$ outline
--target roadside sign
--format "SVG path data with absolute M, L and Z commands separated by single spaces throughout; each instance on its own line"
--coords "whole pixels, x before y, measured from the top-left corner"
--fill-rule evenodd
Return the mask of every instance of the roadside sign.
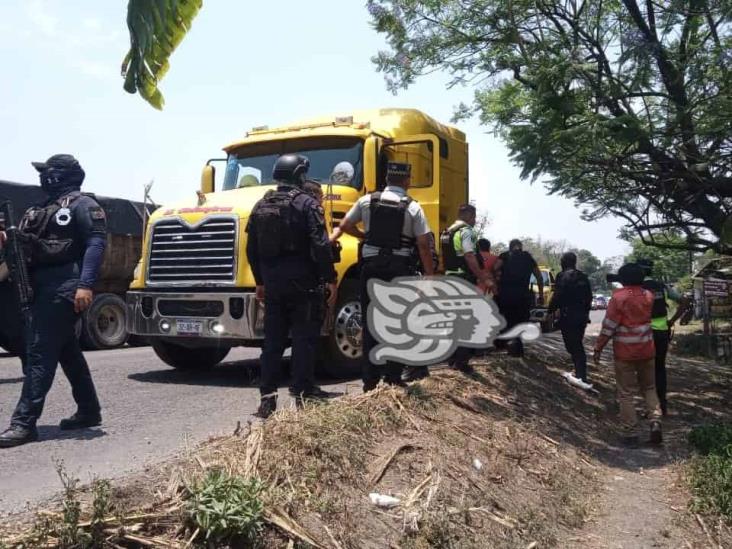
M 730 294 L 729 289 L 729 285 L 728 281 L 724 280 L 703 280 L 703 289 L 705 296 L 712 297 L 729 297 Z

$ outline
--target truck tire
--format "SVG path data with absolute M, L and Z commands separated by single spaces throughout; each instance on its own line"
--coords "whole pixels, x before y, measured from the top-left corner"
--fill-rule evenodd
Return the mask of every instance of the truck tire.
M 168 365 L 181 370 L 206 370 L 211 368 L 222 361 L 230 351 L 230 347 L 213 347 L 191 348 L 160 340 L 153 340 L 151 343 L 154 351 L 159 358 Z
M 324 343 L 318 363 L 318 371 L 336 379 L 357 377 L 361 373 L 362 337 L 362 323 L 359 288 L 359 281 L 355 279 L 346 279 L 341 283 L 335 308 L 335 316 L 333 330 Z
M 120 347 L 127 341 L 128 335 L 126 328 L 126 306 L 125 301 L 115 294 L 105 293 L 97 296 L 88 310 L 84 313 L 81 337 L 81 341 L 84 348 L 92 350 L 110 349 Z

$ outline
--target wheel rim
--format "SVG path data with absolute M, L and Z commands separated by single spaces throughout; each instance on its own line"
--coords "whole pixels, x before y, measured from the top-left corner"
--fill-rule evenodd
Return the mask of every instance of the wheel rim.
M 120 308 L 112 305 L 105 305 L 100 308 L 96 318 L 96 326 L 97 332 L 101 339 L 107 344 L 118 344 L 124 336 L 125 324 L 124 313 Z
M 342 305 L 335 318 L 334 330 L 334 334 L 336 345 L 342 355 L 349 359 L 357 359 L 361 357 L 362 351 L 362 328 L 361 307 L 359 302 L 355 301 L 351 301 Z

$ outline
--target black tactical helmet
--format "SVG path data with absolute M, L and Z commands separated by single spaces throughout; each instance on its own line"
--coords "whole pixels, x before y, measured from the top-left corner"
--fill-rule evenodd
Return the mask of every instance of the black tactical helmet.
M 62 188 L 69 188 L 80 187 L 84 180 L 85 174 L 78 161 L 74 156 L 67 154 L 57 154 L 52 156 L 44 162 L 32 162 L 33 167 L 39 172 L 42 186 L 47 192 Z
M 284 154 L 278 158 L 274 166 L 272 176 L 274 180 L 292 183 L 290 184 L 301 185 L 305 182 L 305 178 L 310 165 L 309 159 L 303 155 L 295 154 Z

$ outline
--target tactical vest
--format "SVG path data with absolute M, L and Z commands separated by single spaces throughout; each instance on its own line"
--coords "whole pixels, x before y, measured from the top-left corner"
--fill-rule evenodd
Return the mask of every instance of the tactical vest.
M 75 262 L 82 259 L 84 250 L 83 244 L 78 237 L 77 224 L 71 206 L 82 194 L 77 192 L 73 192 L 43 207 L 32 207 L 26 211 L 20 223 L 19 228 L 23 234 L 27 236 L 29 263 L 34 266 L 59 265 Z
M 366 235 L 365 244 L 380 248 L 383 252 L 390 253 L 396 249 L 414 247 L 415 239 L 403 235 L 404 219 L 412 199 L 407 196 L 400 198 L 399 201 L 383 200 L 381 192 L 375 192 L 371 194 L 369 209 L 370 213 L 369 229 Z
M 643 288 L 648 290 L 653 293 L 654 299 L 652 309 L 652 318 L 666 318 L 668 314 L 668 308 L 666 300 L 666 289 L 664 284 L 655 280 L 649 279 L 643 282 Z
M 457 271 L 470 272 L 464 255 L 458 255 L 455 244 L 455 238 L 457 234 L 465 228 L 469 228 L 468 224 L 454 224 L 440 233 L 440 246 L 442 251 L 443 261 L 443 267 L 444 271 Z M 483 265 L 482 256 L 477 253 L 475 255 L 481 269 Z
M 256 233 L 259 253 L 262 257 L 271 258 L 283 255 L 293 255 L 308 249 L 307 242 L 307 235 L 297 221 L 296 210 L 293 203 L 297 197 L 303 193 L 299 188 L 287 191 L 269 190 L 257 205 L 252 214 L 257 227 Z

